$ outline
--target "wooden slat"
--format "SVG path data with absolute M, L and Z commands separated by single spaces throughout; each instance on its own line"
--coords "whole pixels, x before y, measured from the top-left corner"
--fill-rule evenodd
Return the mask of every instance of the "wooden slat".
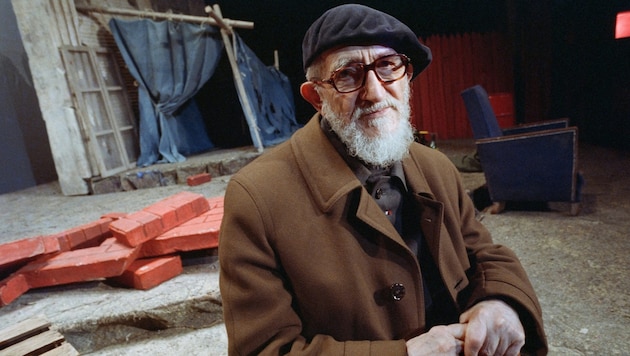
M 78 351 L 68 343 L 64 341 L 60 346 L 42 354 L 41 356 L 74 356 L 79 355 Z
M 60 356 L 74 356 L 79 354 L 74 347 L 65 341 L 63 335 L 54 330 L 50 330 L 51 323 L 43 316 L 36 316 L 0 330 L 0 356 L 33 355 Z
M 2 350 L 0 350 L 0 356 L 30 355 L 29 354 L 37 355 L 61 345 L 65 339 L 59 332 L 52 330 L 48 330 L 33 336 L 9 347 Z
M 38 316 L 23 321 L 8 327 L 0 330 L 0 349 L 2 349 L 19 342 L 32 336 L 40 333 L 48 329 L 51 323 L 42 317 Z

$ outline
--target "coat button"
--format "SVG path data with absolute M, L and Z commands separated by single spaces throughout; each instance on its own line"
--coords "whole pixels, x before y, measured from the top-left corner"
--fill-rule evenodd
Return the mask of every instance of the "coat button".
M 398 301 L 402 300 L 405 295 L 406 291 L 406 290 L 403 284 L 399 283 L 395 283 L 391 285 L 390 290 L 390 294 L 392 298 L 394 301 Z

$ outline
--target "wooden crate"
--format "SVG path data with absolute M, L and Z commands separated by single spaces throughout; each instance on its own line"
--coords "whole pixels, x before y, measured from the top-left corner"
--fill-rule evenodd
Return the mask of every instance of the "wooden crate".
M 51 323 L 42 316 L 37 316 L 0 330 L 0 356 L 16 356 L 31 355 L 62 356 L 79 355 L 75 348 L 65 341 L 64 336 L 58 332 L 50 329 Z

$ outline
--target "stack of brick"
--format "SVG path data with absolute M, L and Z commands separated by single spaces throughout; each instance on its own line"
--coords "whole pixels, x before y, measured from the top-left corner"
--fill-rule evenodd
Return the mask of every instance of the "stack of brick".
M 103 279 L 107 279 L 127 287 L 139 289 L 149 289 L 181 273 L 183 269 L 180 253 L 184 252 L 211 249 L 218 247 L 218 235 L 223 212 L 223 197 L 207 199 L 201 195 L 188 192 L 181 192 L 131 214 L 114 213 L 105 215 L 97 221 L 53 235 L 28 238 L 0 245 L 0 306 L 7 305 L 30 289 Z

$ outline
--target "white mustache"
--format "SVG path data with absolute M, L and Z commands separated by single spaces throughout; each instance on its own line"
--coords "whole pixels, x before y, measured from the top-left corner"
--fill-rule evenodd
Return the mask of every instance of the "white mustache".
M 351 118 L 353 122 L 354 121 L 358 120 L 361 116 L 371 114 L 390 107 L 398 111 L 399 111 L 399 103 L 394 99 L 390 98 L 382 102 L 376 103 L 367 107 L 358 107 L 353 113 Z

